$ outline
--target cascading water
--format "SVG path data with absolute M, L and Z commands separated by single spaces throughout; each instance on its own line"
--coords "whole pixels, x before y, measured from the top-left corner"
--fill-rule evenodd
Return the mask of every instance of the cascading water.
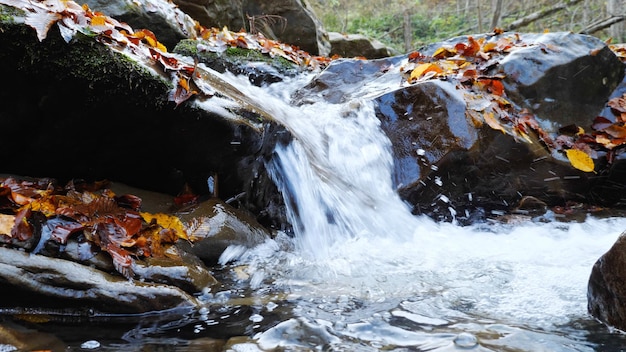
M 283 289 L 296 304 L 291 318 L 256 336 L 257 346 L 263 349 L 282 347 L 292 350 L 324 349 L 351 350 L 403 349 L 448 351 L 458 349 L 524 351 L 600 351 L 591 331 L 604 331 L 586 312 L 586 285 L 592 265 L 613 243 L 626 224 L 624 219 L 588 219 L 582 223 L 527 223 L 516 225 L 486 224 L 463 227 L 414 216 L 393 189 L 391 148 L 369 103 L 357 99 L 343 104 L 316 103 L 296 107 L 288 105 L 290 94 L 302 82 L 283 83 L 262 89 L 230 76 L 229 81 L 291 132 L 295 138 L 287 145 L 277 145 L 273 159 L 267 166 L 285 199 L 289 218 L 294 227 L 294 237 L 279 233 L 277 238 L 245 253 L 226 251 L 222 259 L 247 265 L 252 287 L 263 293 L 270 289 Z

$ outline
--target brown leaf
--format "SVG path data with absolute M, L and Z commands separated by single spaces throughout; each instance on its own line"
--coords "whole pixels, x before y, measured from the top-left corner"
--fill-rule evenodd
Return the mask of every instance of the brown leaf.
M 595 130 L 598 131 L 604 130 L 606 128 L 612 125 L 613 123 L 612 121 L 606 118 L 601 116 L 597 116 L 594 120 L 591 127 Z
M 615 124 L 613 124 L 603 129 L 604 133 L 605 132 L 614 138 L 617 138 L 622 139 L 626 138 L 626 128 L 622 126 Z

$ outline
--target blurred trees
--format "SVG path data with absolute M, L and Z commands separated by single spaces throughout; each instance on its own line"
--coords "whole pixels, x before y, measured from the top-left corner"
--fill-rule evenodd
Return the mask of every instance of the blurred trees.
M 392 47 L 400 52 L 408 52 L 429 43 L 458 35 L 490 32 L 494 28 L 527 32 L 560 31 L 570 31 L 590 34 L 605 40 L 612 38 L 613 43 L 626 42 L 626 28 L 624 21 L 626 14 L 626 0 L 381 0 L 374 0 L 366 2 L 358 0 L 308 0 L 327 30 L 345 33 L 359 33 L 376 39 Z

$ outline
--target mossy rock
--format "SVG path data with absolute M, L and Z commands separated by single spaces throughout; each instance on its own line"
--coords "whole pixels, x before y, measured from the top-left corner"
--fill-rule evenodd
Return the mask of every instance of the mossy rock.
M 281 81 L 286 77 L 292 77 L 302 72 L 303 68 L 292 62 L 282 57 L 272 57 L 257 50 L 233 47 L 228 47 L 224 52 L 215 52 L 203 50 L 198 50 L 198 45 L 203 43 L 201 40 L 188 39 L 180 41 L 173 50 L 173 52 L 182 55 L 192 57 L 200 62 L 217 71 L 223 73 L 227 71 L 247 76 L 253 84 L 260 86 Z

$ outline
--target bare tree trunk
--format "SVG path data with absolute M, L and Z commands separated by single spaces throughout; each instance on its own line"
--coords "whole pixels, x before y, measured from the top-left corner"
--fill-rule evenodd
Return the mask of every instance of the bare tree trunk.
M 580 33 L 587 34 L 592 34 L 599 31 L 612 26 L 617 23 L 621 23 L 625 20 L 625 16 L 611 16 L 613 17 L 606 18 L 588 25 L 588 26 L 580 31 Z
M 477 6 L 476 4 L 477 9 L 478 27 L 478 29 L 479 33 L 483 33 L 482 15 L 481 10 L 481 0 L 477 0 Z
M 498 27 L 500 20 L 503 0 L 493 0 L 494 4 L 495 3 L 491 25 L 492 30 L 493 29 Z
M 535 12 L 513 22 L 506 27 L 507 31 L 513 30 L 530 24 L 538 20 L 563 10 L 570 6 L 574 5 L 578 3 L 583 0 L 572 0 L 567 2 L 563 2 L 544 10 Z
M 623 7 L 625 2 L 621 0 L 607 0 L 607 12 L 610 17 L 624 17 L 624 12 Z M 623 35 L 624 27 L 623 22 L 620 21 L 615 23 L 609 27 L 609 34 L 615 41 L 622 42 L 624 38 L 623 39 Z
M 409 52 L 412 48 L 412 37 L 411 18 L 411 14 L 409 9 L 405 9 L 404 14 L 404 19 L 403 17 L 404 26 L 403 24 L 404 30 L 403 32 L 404 36 L 404 46 L 405 52 Z

